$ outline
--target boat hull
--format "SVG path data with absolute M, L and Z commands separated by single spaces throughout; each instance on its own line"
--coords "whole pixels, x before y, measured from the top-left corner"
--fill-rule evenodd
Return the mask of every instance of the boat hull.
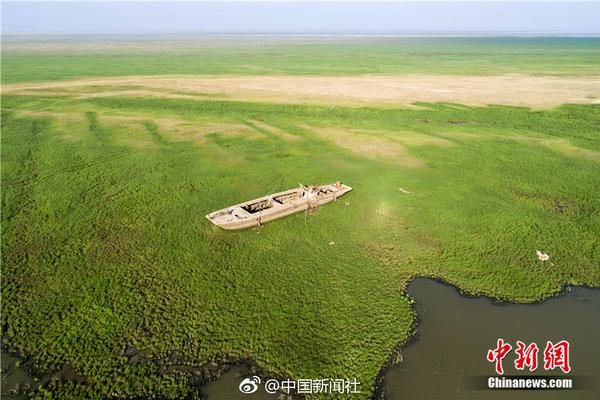
M 205 217 L 210 221 L 221 228 L 229 230 L 239 230 L 254 227 L 299 212 L 318 207 L 336 200 L 341 196 L 353 189 L 349 186 L 338 183 L 330 185 L 324 185 L 312 187 L 307 189 L 301 188 L 278 193 L 253 200 L 210 213 Z

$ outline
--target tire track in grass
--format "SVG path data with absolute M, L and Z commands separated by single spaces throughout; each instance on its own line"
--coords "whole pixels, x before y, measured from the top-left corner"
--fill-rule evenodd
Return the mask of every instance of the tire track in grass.
M 116 152 L 108 156 L 98 158 L 89 162 L 84 162 L 80 164 L 60 169 L 56 169 L 47 173 L 41 174 L 38 173 L 35 177 L 36 181 L 48 179 L 61 174 L 76 172 L 83 169 L 104 164 L 113 161 L 123 158 L 138 152 L 138 150 L 127 150 L 125 151 Z M 26 186 L 32 183 L 33 178 L 27 178 L 7 186 L 10 188 L 22 185 Z
M 40 141 L 41 137 L 50 125 L 50 121 L 46 119 L 36 119 L 32 120 L 16 120 L 10 121 L 16 124 L 29 124 L 28 129 L 23 129 L 27 133 L 20 144 L 27 147 L 19 161 L 14 177 L 20 178 L 25 176 L 29 177 L 30 185 L 18 187 L 2 187 L 2 212 L 3 216 L 2 233 L 3 237 L 2 244 L 3 287 L 4 301 L 10 302 L 12 298 L 18 297 L 20 293 L 26 292 L 26 288 L 38 279 L 39 271 L 31 269 L 32 265 L 30 261 L 41 250 L 37 247 L 38 241 L 38 235 L 31 223 L 35 208 L 35 190 L 39 182 L 40 152 Z M 15 317 L 3 307 L 3 325 Z M 8 130 L 10 136 L 13 125 L 3 119 L 3 129 Z M 28 279 L 22 280 L 23 275 Z
M 20 206 L 15 205 L 3 204 L 3 208 L 6 210 L 3 214 L 5 222 L 9 222 L 20 213 L 24 209 L 29 207 L 33 201 L 33 191 L 40 178 L 40 174 L 37 169 L 39 146 L 39 136 L 50 124 L 49 120 L 35 119 L 31 123 L 27 136 L 24 141 L 27 146 L 27 150 L 21 159 L 15 175 L 17 177 L 24 177 L 30 184 L 21 186 L 14 184 L 5 186 L 7 190 L 17 188 L 14 198 L 19 200 Z M 4 204 L 5 198 L 3 195 L 3 202 Z
M 76 172 L 83 169 L 106 164 L 139 152 L 141 150 L 130 149 L 124 150 L 121 149 L 112 151 L 106 155 L 96 157 L 88 161 L 84 161 L 82 157 L 78 157 L 78 162 L 73 165 L 65 166 L 61 168 L 50 169 L 46 169 L 42 172 L 37 170 L 35 174 L 19 173 L 18 175 L 22 179 L 18 179 L 5 187 L 9 189 L 19 187 L 27 187 L 37 182 L 51 178 L 61 174 L 66 174 Z M 109 145 L 106 139 L 106 130 L 100 127 L 96 112 L 86 112 L 86 118 L 88 121 L 89 128 L 104 144 Z M 44 123 L 46 128 L 50 126 L 50 120 L 42 119 L 34 120 L 34 124 Z M 26 143 L 35 143 L 34 138 L 28 138 Z

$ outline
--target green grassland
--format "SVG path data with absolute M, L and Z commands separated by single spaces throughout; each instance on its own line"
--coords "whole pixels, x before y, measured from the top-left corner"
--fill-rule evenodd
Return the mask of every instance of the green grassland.
M 89 76 L 103 76 L 181 74 L 250 74 L 259 75 L 292 74 L 319 75 L 416 73 L 473 74 L 521 73 L 561 75 L 596 75 L 600 73 L 600 41 L 596 38 L 366 38 L 345 39 L 325 38 L 290 38 L 286 40 L 266 37 L 247 38 L 219 36 L 191 38 L 141 36 L 135 37 L 94 36 L 45 38 L 37 37 L 25 38 L 6 36 L 3 40 L 2 79 L 3 83 L 56 80 Z
M 528 303 L 558 293 L 565 284 L 600 286 L 600 139 L 600 105 L 565 105 L 548 111 L 506 106 L 469 107 L 455 104 L 420 104 L 412 108 L 337 107 L 130 97 L 2 96 L 2 310 L 3 342 L 8 350 L 32 359 L 41 370 L 57 370 L 69 364 L 86 382 L 52 381 L 35 389 L 38 397 L 72 398 L 199 397 L 201 385 L 226 362 L 248 360 L 265 375 L 296 378 L 357 377 L 365 398 L 371 398 L 381 370 L 410 336 L 415 316 L 404 286 L 415 276 L 432 276 L 454 284 L 466 293 Z M 224 231 L 210 224 L 203 215 L 226 206 L 303 183 L 326 183 L 338 180 L 351 185 L 354 191 L 311 214 L 298 214 L 245 231 Z M 158 72 L 129 56 L 105 69 L 91 60 L 115 55 L 65 58 L 35 54 L 3 57 L 3 82 Z M 317 57 L 303 68 L 307 73 L 340 72 L 335 63 Z M 278 72 L 297 72 L 303 60 L 290 60 L 284 69 L 273 63 Z M 599 68 L 582 55 L 580 72 Z M 550 262 L 542 263 L 535 256 L 536 249 L 550 254 Z M 358 61 L 352 68 L 371 71 L 371 61 Z M 546 72 L 542 64 L 530 64 L 531 71 Z M 455 70 L 470 70 L 469 58 Z M 229 71 L 243 70 L 238 59 Z M 273 62 L 268 56 L 256 64 Z

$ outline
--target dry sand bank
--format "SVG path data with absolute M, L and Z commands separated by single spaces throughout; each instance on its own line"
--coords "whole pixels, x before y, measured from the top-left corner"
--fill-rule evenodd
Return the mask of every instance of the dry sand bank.
M 71 95 L 77 97 L 122 96 L 141 96 L 210 99 L 223 99 L 245 101 L 264 101 L 282 103 L 306 103 L 332 105 L 408 105 L 415 102 L 450 102 L 468 105 L 481 105 L 494 104 L 527 106 L 537 108 L 548 108 L 567 103 L 600 104 L 600 76 L 570 77 L 536 76 L 511 74 L 490 76 L 427 75 L 364 76 L 232 76 L 222 77 L 186 76 L 146 76 L 82 79 L 66 81 L 10 84 L 1 86 L 4 94 Z

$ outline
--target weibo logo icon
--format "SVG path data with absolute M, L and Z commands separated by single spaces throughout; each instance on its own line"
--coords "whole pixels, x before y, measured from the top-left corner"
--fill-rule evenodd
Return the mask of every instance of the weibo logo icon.
M 258 385 L 261 381 L 259 377 L 257 376 L 253 376 L 253 377 L 242 380 L 239 386 L 239 389 L 241 393 L 246 394 L 250 394 L 255 393 L 258 389 Z

